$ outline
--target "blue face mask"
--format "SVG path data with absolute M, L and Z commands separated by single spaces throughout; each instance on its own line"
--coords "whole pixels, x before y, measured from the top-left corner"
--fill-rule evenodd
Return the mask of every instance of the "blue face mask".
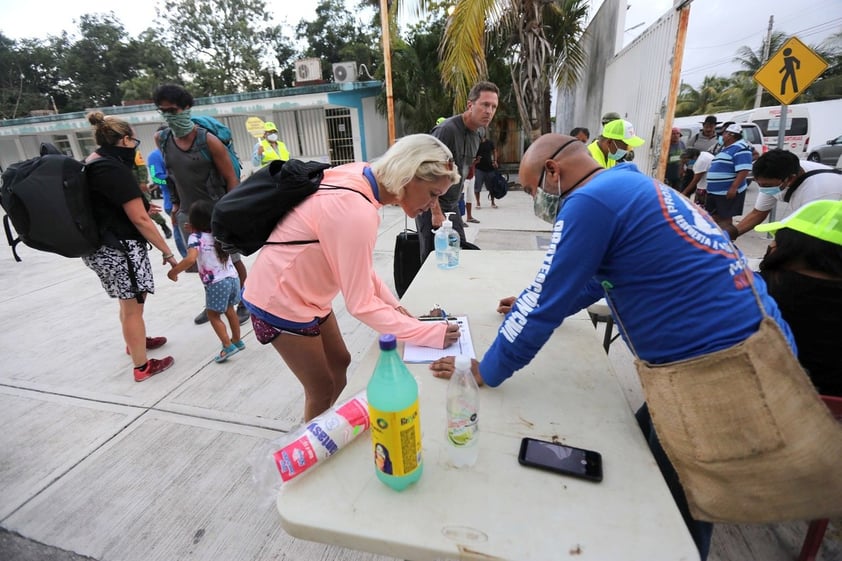
M 717 143 L 719 146 L 723 146 L 724 144 L 723 138 L 720 134 L 718 137 L 717 135 Z
M 685 166 L 689 168 L 693 166 L 696 162 L 696 160 L 688 160 L 685 165 Z
M 781 185 L 776 186 L 768 187 L 758 187 L 759 192 L 763 194 L 775 197 L 781 192 Z
M 616 161 L 620 160 L 627 154 L 627 150 L 620 149 L 616 146 L 616 142 L 615 144 L 616 152 L 608 153 L 607 155 L 609 159 Z

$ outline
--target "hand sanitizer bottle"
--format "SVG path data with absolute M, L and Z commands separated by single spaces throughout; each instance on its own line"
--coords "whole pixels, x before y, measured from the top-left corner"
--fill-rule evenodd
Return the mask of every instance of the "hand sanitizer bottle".
M 434 242 L 437 266 L 442 269 L 451 269 L 458 266 L 461 246 L 459 234 L 453 229 L 450 217 L 453 213 L 448 213 L 445 220 L 442 225 L 436 232 Z

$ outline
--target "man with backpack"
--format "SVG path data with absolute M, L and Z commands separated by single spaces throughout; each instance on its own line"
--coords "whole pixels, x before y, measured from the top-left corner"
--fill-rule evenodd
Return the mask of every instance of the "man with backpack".
M 175 84 L 164 84 L 155 89 L 152 100 L 169 127 L 156 133 L 156 141 L 162 153 L 168 172 L 168 183 L 172 184 L 173 211 L 176 216 L 177 226 L 185 240 L 188 234 L 186 227 L 189 208 L 197 200 L 216 201 L 239 184 L 239 162 L 230 145 L 230 131 L 217 121 L 207 118 L 194 118 L 191 114 L 194 97 L 184 88 Z M 231 258 L 237 271 L 242 287 L 245 283 L 247 272 L 239 254 L 232 254 Z M 249 316 L 247 310 L 241 305 L 236 309 L 241 324 L 247 321 Z M 204 309 L 194 320 L 198 325 L 209 321 Z

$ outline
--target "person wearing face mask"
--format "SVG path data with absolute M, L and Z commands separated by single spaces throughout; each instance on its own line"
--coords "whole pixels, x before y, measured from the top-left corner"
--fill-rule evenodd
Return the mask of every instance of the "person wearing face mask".
M 276 125 L 272 122 L 264 122 L 264 136 L 256 143 L 253 155 L 252 162 L 255 167 L 262 167 L 268 165 L 271 161 L 278 160 L 288 161 L 290 157 L 289 152 L 284 142 L 280 141 Z
M 617 119 L 604 125 L 601 134 L 586 147 L 593 158 L 602 167 L 608 169 L 613 167 L 628 154 L 629 150 L 640 146 L 644 143 L 643 139 L 635 135 L 634 128 L 630 122 L 621 119 Z
M 831 167 L 815 162 L 799 159 L 794 153 L 781 149 L 771 149 L 754 162 L 752 170 L 759 192 L 753 208 L 736 226 L 738 235 L 742 235 L 764 221 L 779 202 L 789 204 L 783 218 L 810 202 L 818 200 L 842 200 L 842 175 Z
M 172 252 L 149 216 L 150 207 L 133 173 L 136 149 L 140 143 L 127 121 L 95 111 L 88 113 L 87 118 L 94 128 L 94 137 L 99 147 L 86 158 L 88 182 L 94 214 L 103 231 L 103 244 L 95 253 L 82 258 L 85 265 L 97 274 L 105 291 L 110 297 L 118 299 L 123 338 L 134 365 L 133 374 L 136 382 L 142 381 L 169 368 L 175 362 L 171 355 L 160 359 L 147 358 L 147 350 L 155 349 L 167 343 L 166 337 L 147 337 L 143 314 L 146 295 L 154 292 L 154 282 L 148 250 L 149 244 L 161 251 L 163 262 L 173 267 L 176 263 Z
M 774 233 L 774 241 L 760 265 L 761 274 L 768 284 L 770 294 L 775 298 L 795 336 L 799 351 L 798 358 L 820 394 L 842 397 L 842 356 L 839 352 L 839 335 L 842 330 L 842 201 L 837 200 L 817 200 L 806 204 L 781 221 L 757 226 L 756 231 Z
M 523 155 L 518 176 L 525 192 L 535 197 L 534 214 L 553 225 L 551 243 L 536 276 L 518 296 L 501 299 L 497 310 L 506 315 L 496 337 L 480 361 L 471 363 L 477 382 L 496 387 L 529 363 L 565 319 L 606 296 L 624 341 L 640 360 L 657 366 L 702 356 L 735 346 L 757 332 L 764 316 L 760 307 L 779 325 L 790 346 L 794 348 L 793 336 L 761 279 L 752 276 L 744 256 L 705 212 L 673 189 L 643 174 L 631 163 L 605 170 L 595 162 L 584 145 L 573 137 L 551 134 L 539 137 Z M 709 549 L 713 525 L 692 519 L 677 475 L 661 449 L 650 423 L 646 404 L 638 413 L 638 419 L 704 561 Z M 448 378 L 453 370 L 453 358 L 449 357 L 432 363 L 433 376 Z M 716 293 L 703 307 L 687 294 Z M 747 283 L 752 279 L 757 296 Z
M 177 225 L 184 240 L 188 239 L 190 233 L 187 228 L 188 211 L 192 204 L 198 200 L 216 201 L 225 193 L 235 188 L 240 183 L 225 146 L 217 137 L 191 120 L 191 113 L 194 100 L 191 94 L 181 86 L 174 84 L 165 84 L 157 87 L 153 93 L 153 101 L 172 132 L 167 143 L 162 148 L 160 140 L 163 130 L 155 134 L 155 141 L 162 153 L 168 172 L 168 181 L 174 185 L 171 195 Z M 247 271 L 240 254 L 234 253 L 231 258 L 239 277 L 241 287 L 246 283 Z M 248 311 L 240 304 L 236 310 L 241 324 L 249 320 Z M 203 324 L 209 320 L 205 309 L 194 318 L 194 323 Z

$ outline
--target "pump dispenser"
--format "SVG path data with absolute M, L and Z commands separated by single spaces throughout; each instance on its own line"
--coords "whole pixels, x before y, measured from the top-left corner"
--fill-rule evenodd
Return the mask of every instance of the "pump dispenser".
M 434 239 L 434 243 L 437 266 L 442 269 L 451 269 L 457 267 L 459 263 L 460 251 L 461 247 L 459 234 L 453 229 L 450 217 L 453 213 L 447 213 L 442 225 L 436 232 Z

